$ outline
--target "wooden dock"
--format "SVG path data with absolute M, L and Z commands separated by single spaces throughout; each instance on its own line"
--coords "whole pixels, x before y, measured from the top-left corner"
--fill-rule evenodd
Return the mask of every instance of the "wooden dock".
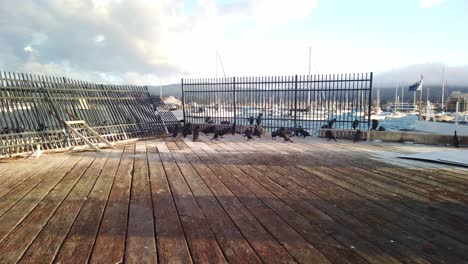
M 142 140 L 99 152 L 85 152 L 46 154 L 35 160 L 1 160 L 0 165 L 0 263 L 278 263 L 468 263 L 468 170 L 462 168 L 433 165 L 394 158 L 400 153 L 442 150 L 446 148 L 398 144 L 353 143 L 349 141 L 329 142 L 323 139 L 295 139 L 295 143 L 285 143 L 280 140 L 262 139 L 248 142 L 240 136 L 229 136 L 216 142 L 202 136 L 200 142 L 171 138 Z

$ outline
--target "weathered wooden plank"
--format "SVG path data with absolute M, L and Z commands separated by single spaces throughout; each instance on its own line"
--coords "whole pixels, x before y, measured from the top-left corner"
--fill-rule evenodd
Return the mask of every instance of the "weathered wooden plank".
M 184 233 L 177 211 L 161 160 L 156 147 L 156 141 L 146 142 L 147 148 L 147 155 L 152 196 L 154 208 L 155 227 L 157 239 L 158 260 L 162 263 L 191 263 L 192 260 Z
M 392 190 L 397 190 L 401 195 L 415 201 L 424 202 L 431 201 L 431 206 L 439 210 L 441 214 L 445 214 L 452 219 L 458 219 L 458 223 L 463 224 L 464 223 L 468 223 L 468 206 L 458 199 L 467 198 L 462 194 L 458 195 L 445 190 L 445 196 L 438 194 L 441 192 L 440 188 L 432 188 L 426 183 L 415 182 L 411 179 L 406 179 L 402 180 L 402 177 L 398 174 L 380 171 L 378 172 L 372 171 L 372 177 L 367 177 L 367 180 L 372 184 L 388 190 L 388 186 L 391 186 Z M 356 174 L 368 173 L 370 171 L 356 166 L 354 169 Z M 465 226 L 468 231 L 468 225 Z
M 369 202 L 355 198 L 351 201 L 356 204 L 347 203 L 347 208 L 352 209 L 352 213 L 361 219 L 372 225 L 379 225 L 384 232 L 391 236 L 395 237 L 395 241 L 400 241 L 420 254 L 430 258 L 434 257 L 431 255 L 437 255 L 438 261 L 442 259 L 448 259 L 452 258 L 457 259 L 455 255 L 451 256 L 446 252 L 445 243 L 440 243 L 440 247 L 433 244 L 438 241 L 430 238 L 433 234 L 428 235 L 420 232 L 421 226 L 413 221 L 403 217 L 398 216 L 383 208 L 380 208 Z M 438 240 L 445 239 L 444 236 L 438 236 Z M 324 177 L 325 174 L 319 173 L 320 177 Z M 351 185 L 345 187 L 353 190 Z M 337 182 L 337 180 L 333 178 L 332 182 Z M 416 245 L 424 245 L 423 249 L 422 247 Z M 365 207 L 362 206 L 365 202 Z M 357 205 L 361 204 L 361 207 Z M 452 245 L 454 244 L 452 240 Z
M 129 210 L 126 244 L 125 263 L 157 263 L 157 257 L 153 216 L 153 208 L 149 180 L 145 141 L 140 141 L 136 143 L 131 195 Z
M 52 157 L 45 157 L 45 163 L 38 163 L 20 164 L 16 165 L 16 166 L 12 164 L 12 169 L 8 170 L 2 178 L 0 182 L 0 197 L 1 197 L 26 180 L 36 172 L 40 168 L 44 166 L 48 161 L 52 161 Z
M 194 154 L 191 154 L 186 156 L 191 164 L 196 170 L 200 176 L 209 187 L 211 191 L 219 201 L 221 205 L 232 220 L 263 262 L 270 263 L 280 262 L 283 263 L 295 263 L 294 259 L 289 254 L 258 221 L 237 198 L 219 179 L 220 176 L 216 175 L 211 169 Z
M 52 263 L 63 241 L 67 235 L 85 201 L 101 172 L 102 167 L 107 160 L 110 153 L 95 153 L 94 167 L 89 166 L 85 171 L 83 175 L 52 216 L 47 223 L 42 229 L 41 232 L 34 240 L 22 257 L 19 263 Z
M 119 165 L 123 150 L 112 150 L 102 171 L 91 192 L 87 198 L 71 229 L 61 247 L 57 257 L 54 261 L 56 263 L 67 263 L 71 260 L 77 263 L 86 263 L 90 257 L 99 228 L 102 217 L 117 170 Z
M 201 159 L 216 173 L 221 180 L 238 198 L 249 210 L 252 214 L 256 215 L 259 220 L 269 231 L 288 251 L 296 260 L 302 263 L 307 263 L 311 262 L 318 263 L 327 263 L 331 261 L 311 245 L 290 226 L 280 218 L 260 200 L 236 179 L 243 176 L 238 173 L 227 166 L 215 164 L 207 155 L 202 154 L 198 154 Z
M 0 226 L 0 242 L 32 211 L 44 198 L 67 174 L 81 159 L 81 157 L 72 157 L 62 164 L 62 166 L 57 169 L 51 174 L 43 181 L 39 184 L 18 202 L 5 213 L 0 217 L 0 223 L 2 223 Z M 53 175 L 53 177 L 49 176 Z
M 294 179 L 296 175 L 296 171 L 289 167 L 285 168 L 271 161 L 272 157 L 265 158 L 256 158 L 257 163 L 253 163 L 251 167 L 257 170 L 265 176 L 273 181 L 269 183 L 267 179 L 262 180 L 265 186 L 271 187 L 276 183 L 300 197 L 299 201 L 302 200 L 307 203 L 314 206 L 314 208 L 300 208 L 297 198 L 289 202 L 297 210 L 303 213 L 310 220 L 329 232 L 332 236 L 371 263 L 376 262 L 395 262 L 397 258 L 401 261 L 406 261 L 411 254 L 407 248 L 399 244 L 388 243 L 391 239 L 389 238 L 385 240 L 383 235 L 368 225 L 348 214 L 343 212 L 337 207 L 335 203 L 329 203 L 317 196 L 309 190 L 305 190 L 302 186 L 295 183 Z M 412 261 L 416 263 L 427 263 L 424 259 L 413 258 Z M 251 164 L 246 160 L 235 164 Z M 331 219 L 320 217 L 324 213 L 328 215 Z M 242 148 L 242 146 L 234 146 L 234 149 Z M 236 158 L 241 158 L 237 154 Z M 288 197 L 292 196 L 289 193 Z
M 174 153 L 173 156 L 179 167 L 187 183 L 192 191 L 210 226 L 214 233 L 221 248 L 229 263 L 260 263 L 260 260 L 248 243 L 231 220 L 230 219 L 214 196 L 195 170 L 183 155 Z
M 17 262 L 37 235 L 42 229 L 73 187 L 79 180 L 94 158 L 90 157 L 85 157 L 60 181 L 34 209 L 17 227 L 12 231 L 9 234 L 0 244 L 0 262 L 8 263 Z
M 59 156 L 45 163 L 47 163 L 40 168 L 36 168 L 35 172 L 29 177 L 25 177 L 26 179 L 19 184 L 13 188 L 11 188 L 9 192 L 4 195 L 0 197 L 0 216 L 1 216 L 28 193 L 32 190 L 45 179 L 48 177 L 61 165 L 70 157 L 68 156 Z M 18 180 L 21 181 L 22 179 Z
M 414 194 L 429 197 L 433 201 L 440 201 L 446 204 L 444 207 L 451 213 L 458 212 L 460 217 L 464 218 L 468 217 L 468 215 L 462 213 L 467 210 L 466 203 L 468 197 L 462 194 L 464 191 L 459 194 L 460 189 L 455 189 L 450 187 L 450 183 L 442 185 L 433 181 L 440 176 L 438 175 L 433 175 L 429 169 L 423 174 L 417 173 L 417 175 L 431 176 L 432 175 L 437 177 L 427 177 L 423 180 L 418 177 L 414 177 L 416 173 L 407 173 L 407 170 L 402 168 L 385 168 L 389 165 L 378 161 L 373 161 L 375 167 L 370 169 L 372 178 L 384 183 L 397 187 L 400 187 L 407 191 L 406 195 L 412 195 Z M 370 172 L 368 168 L 359 162 L 359 159 L 354 159 L 346 156 L 347 164 L 352 165 L 355 170 L 359 173 L 364 170 L 366 173 Z M 342 150 L 337 147 L 332 147 L 329 149 L 339 154 Z M 463 186 L 463 184 L 456 186 L 458 187 Z
M 446 238 L 433 238 L 440 232 L 467 244 L 467 237 L 458 231 L 466 228 L 466 223 L 458 219 L 439 212 L 436 214 L 432 208 L 435 203 L 431 196 L 419 202 L 413 201 L 404 196 L 405 190 L 395 185 L 386 183 L 385 181 L 371 180 L 376 174 L 357 168 L 360 166 L 353 166 L 360 172 L 345 172 L 354 177 L 344 177 L 342 179 L 366 190 L 370 190 L 379 196 L 371 195 L 367 192 L 363 194 L 378 204 L 386 205 L 379 202 L 382 196 L 391 201 L 395 201 L 389 209 L 396 211 L 405 217 L 409 217 L 413 220 L 418 222 L 423 225 L 416 225 L 416 230 L 420 230 L 420 234 L 432 234 L 426 239 L 433 240 L 443 240 Z M 448 245 L 453 244 L 452 240 L 445 241 Z M 333 165 L 335 171 L 343 171 Z M 411 223 L 407 223 L 402 227 L 411 226 Z M 336 176 L 340 177 L 341 173 L 337 173 Z M 345 160 L 351 164 L 354 162 Z M 447 223 L 450 225 L 443 224 L 443 222 Z M 437 232 L 432 232 L 432 229 Z
M 126 232 L 128 220 L 128 211 L 132 177 L 131 173 L 133 169 L 134 161 L 133 162 L 134 145 L 126 145 L 124 151 L 114 182 L 103 217 L 95 244 L 90 260 L 91 263 L 119 263 L 124 261 L 125 244 Z
M 324 229 L 324 231 L 311 229 L 306 227 L 304 222 L 297 222 L 297 218 L 287 219 L 296 212 L 289 212 L 269 201 L 265 198 L 265 202 L 283 217 L 287 221 L 293 226 L 298 226 L 297 231 L 301 234 L 301 229 L 305 238 L 311 238 L 305 232 L 318 233 L 319 238 L 313 239 L 310 242 L 335 262 L 349 261 L 354 264 L 361 259 L 352 260 L 353 255 L 352 251 L 360 255 L 369 262 L 399 262 L 394 258 L 389 256 L 369 242 L 364 238 L 360 238 L 358 234 L 351 231 L 354 229 L 348 229 L 326 214 L 326 210 L 320 211 L 316 207 L 312 207 L 304 197 L 310 197 L 309 193 L 299 193 L 293 188 L 289 188 L 287 192 L 275 182 L 284 180 L 284 176 L 277 173 L 278 166 L 272 166 L 268 160 L 261 157 L 257 157 L 255 166 L 243 165 L 250 163 L 249 160 L 241 158 L 244 155 L 229 155 L 230 164 L 234 164 L 247 173 L 251 177 L 257 180 L 257 182 L 266 188 L 271 189 L 273 188 L 272 193 L 285 195 L 281 199 L 318 226 Z M 337 241 L 328 239 L 321 241 L 321 237 L 329 236 L 337 239 Z M 242 149 L 243 145 L 235 145 L 234 150 Z M 269 197 L 266 193 L 258 197 Z M 223 148 L 227 145 L 223 143 Z M 292 194 L 296 192 L 298 196 Z M 270 198 L 269 200 L 273 200 L 276 198 Z
M 244 159 L 234 154 L 224 155 L 222 160 L 228 160 L 231 165 L 243 171 L 249 178 L 243 177 L 238 179 L 248 188 L 253 192 L 256 192 L 258 196 L 276 212 L 310 243 L 335 263 L 364 263 L 363 259 L 351 250 L 343 240 L 335 240 L 334 233 L 344 233 L 351 239 L 357 239 L 352 244 L 356 245 L 366 244 L 366 250 L 362 253 L 367 254 L 373 250 L 373 245 L 364 241 L 350 231 L 343 229 L 341 225 L 323 212 L 312 206 L 299 196 L 284 188 L 270 178 L 276 177 L 282 178 L 274 170 L 265 165 L 257 165 L 254 167 L 245 164 L 249 161 Z M 384 255 L 376 250 L 376 254 L 370 254 L 371 258 L 365 258 L 369 261 L 380 261 L 391 262 L 396 260 L 374 256 Z M 360 248 L 353 250 L 360 253 Z M 256 161 L 264 161 L 257 158 Z M 279 201 L 286 203 L 281 205 Z M 269 178 L 264 175 L 269 175 Z
M 429 238 L 424 239 L 425 234 L 422 232 L 413 232 L 421 227 L 411 220 L 384 209 L 362 198 L 350 191 L 341 188 L 337 189 L 332 187 L 338 183 L 333 179 L 323 180 L 330 176 L 328 173 L 318 173 L 317 170 L 321 166 L 316 163 L 312 163 L 315 165 L 298 165 L 309 173 L 307 177 L 303 177 L 303 184 L 309 184 L 312 182 L 318 186 L 314 189 L 322 198 L 332 199 L 336 203 L 340 203 L 343 208 L 362 220 L 374 226 L 379 226 L 381 231 L 385 233 L 389 236 L 393 236 L 395 241 L 400 241 L 414 250 L 417 254 L 429 259 L 436 259 L 440 261 L 444 259 L 458 259 L 459 257 L 446 253 L 447 249 L 439 247 L 437 251 L 433 250 L 434 246 L 433 243 L 439 243 Z M 414 245 L 421 245 L 422 243 L 425 247 L 430 249 L 430 254 L 424 251 L 424 249 Z M 313 176 L 318 176 L 323 179 L 316 180 Z M 462 245 L 450 243 L 458 248 Z M 298 173 L 297 180 L 302 178 Z M 323 192 L 325 187 L 330 191 Z M 442 235 L 438 239 L 445 239 Z
M 187 185 L 182 175 L 170 153 L 160 149 L 158 143 L 158 148 L 160 155 L 174 199 L 190 249 L 191 255 L 195 262 L 206 263 L 225 263 L 226 261 L 220 248 L 209 226 L 190 189 Z M 175 143 L 173 146 L 176 147 Z
M 437 192 L 437 194 L 468 204 L 468 197 L 466 194 L 468 191 L 468 181 L 466 182 L 458 181 L 457 178 L 446 175 L 444 171 L 436 170 L 429 170 L 411 169 L 386 166 L 383 166 L 374 172 L 383 173 L 391 175 L 395 179 L 403 181 L 407 178 L 411 179 L 417 186 L 420 182 L 424 185 L 431 185 L 427 189 Z
M 360 172 L 348 171 L 344 171 L 340 168 L 342 165 L 330 163 L 333 159 L 327 158 L 329 154 L 325 154 L 325 164 L 327 168 L 333 168 L 332 172 L 335 171 L 337 176 L 352 175 L 352 177 L 342 177 L 342 179 L 371 192 L 364 192 L 362 195 L 374 202 L 383 206 L 390 210 L 398 213 L 405 218 L 408 217 L 420 224 L 416 227 L 430 228 L 422 233 L 432 234 L 431 228 L 436 230 L 436 234 L 440 232 L 465 243 L 467 237 L 460 233 L 460 229 L 466 229 L 466 223 L 457 219 L 441 213 L 435 214 L 431 208 L 433 203 L 432 197 L 428 197 L 426 201 L 420 202 L 407 202 L 412 200 L 401 194 L 401 189 L 394 185 L 379 181 L 369 182 L 369 178 L 374 178 L 374 173 L 360 169 Z M 353 161 L 348 158 L 340 157 L 341 164 L 353 164 Z M 387 200 L 392 201 L 391 206 L 381 202 L 383 196 Z M 352 167 L 358 170 L 361 165 L 357 164 Z M 310 153 L 306 153 L 311 155 L 316 160 L 319 156 L 314 156 Z M 330 147 L 328 147 L 328 152 L 330 152 Z M 336 153 L 340 153 L 338 150 Z M 318 166 L 316 169 L 320 169 Z M 454 221 L 457 221 L 456 225 Z

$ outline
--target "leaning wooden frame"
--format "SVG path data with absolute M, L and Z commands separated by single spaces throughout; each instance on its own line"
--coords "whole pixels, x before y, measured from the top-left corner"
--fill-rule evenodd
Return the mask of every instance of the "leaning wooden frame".
M 177 125 L 177 119 L 171 114 L 167 108 L 160 104 L 150 95 L 146 86 L 114 85 L 97 84 L 60 77 L 54 77 L 20 73 L 0 72 L 0 157 L 8 156 L 33 151 L 40 146 L 43 150 L 69 148 L 87 144 L 82 138 L 73 136 L 64 122 L 78 120 L 82 120 L 109 142 L 144 137 L 154 136 L 167 133 L 169 127 Z

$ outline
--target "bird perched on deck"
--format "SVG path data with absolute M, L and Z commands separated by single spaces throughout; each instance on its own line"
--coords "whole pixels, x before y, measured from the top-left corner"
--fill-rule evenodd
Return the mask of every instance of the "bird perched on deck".
M 262 121 L 262 118 L 263 114 L 261 113 L 257 116 L 256 121 L 257 126 L 261 126 L 260 125 Z
M 236 131 L 236 124 L 234 123 L 231 128 L 231 134 L 234 135 L 235 135 Z
M 214 123 L 213 119 L 209 116 L 208 115 L 205 119 L 205 123 L 210 124 Z
M 189 123 L 187 123 L 182 129 L 182 133 L 184 138 L 186 138 L 186 136 L 192 133 L 191 131 L 191 127 L 190 129 L 191 124 Z
M 257 138 L 261 138 L 261 133 L 262 135 L 260 128 L 257 126 L 255 126 L 253 131 L 253 135 L 259 137 Z
M 337 141 L 331 130 L 327 130 L 325 133 L 326 138 L 328 138 L 328 142 L 329 141 L 333 139 L 335 141 Z
M 217 129 L 214 133 L 214 135 L 212 139 L 210 140 L 218 140 L 218 139 L 220 135 L 220 131 L 218 130 Z
M 372 122 L 371 129 L 372 130 L 376 130 L 378 126 L 379 123 L 378 120 L 374 119 L 372 119 L 371 124 Z
M 200 126 L 197 125 L 197 127 L 196 125 L 193 131 L 193 142 L 197 141 L 199 137 L 199 134 Z
M 354 133 L 353 138 L 353 142 L 358 142 L 361 136 L 361 132 L 362 131 L 358 130 Z
M 282 138 L 283 136 L 284 141 L 289 142 L 287 141 L 292 142 L 293 142 L 290 138 L 288 133 L 284 133 L 286 132 L 282 133 Z
M 357 119 L 355 119 L 352 124 L 352 127 L 354 130 L 358 128 L 357 127 L 359 126 L 359 120 Z
M 295 132 L 296 136 L 303 136 L 305 138 L 311 135 L 310 134 L 310 133 L 300 126 L 299 127 Z
M 271 134 L 273 140 L 275 140 L 277 136 L 277 132 L 276 131 L 272 131 Z
M 212 125 L 210 126 L 205 127 L 202 131 L 205 135 L 209 135 L 207 134 L 212 133 L 215 131 L 216 127 Z
M 250 128 L 246 129 L 245 132 L 244 137 L 247 137 L 247 140 L 251 140 L 254 138 L 252 137 L 253 131 L 251 126 Z
M 179 124 L 178 124 L 173 128 L 172 135 L 174 138 L 177 137 L 177 136 L 179 132 Z
M 253 125 L 254 121 L 254 117 L 252 116 L 251 115 L 248 119 L 249 124 L 252 125 Z
M 459 148 L 459 139 L 457 135 L 457 133 L 455 130 L 453 138 L 453 143 L 454 147 Z
M 310 133 L 307 131 L 303 129 L 301 133 L 304 138 L 308 137 L 309 135 L 310 137 Z
M 232 129 L 228 127 L 227 128 L 223 128 L 219 130 L 218 131 L 219 136 L 220 136 L 222 139 L 224 135 L 228 133 L 228 132 Z

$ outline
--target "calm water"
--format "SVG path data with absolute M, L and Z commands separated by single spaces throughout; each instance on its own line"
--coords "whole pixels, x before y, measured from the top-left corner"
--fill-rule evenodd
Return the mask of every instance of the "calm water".
M 386 130 L 398 131 L 401 130 L 408 130 L 412 129 L 415 123 L 418 119 L 418 115 L 408 115 L 408 116 L 400 118 L 391 119 L 387 119 L 379 121 L 379 125 L 383 126 Z

